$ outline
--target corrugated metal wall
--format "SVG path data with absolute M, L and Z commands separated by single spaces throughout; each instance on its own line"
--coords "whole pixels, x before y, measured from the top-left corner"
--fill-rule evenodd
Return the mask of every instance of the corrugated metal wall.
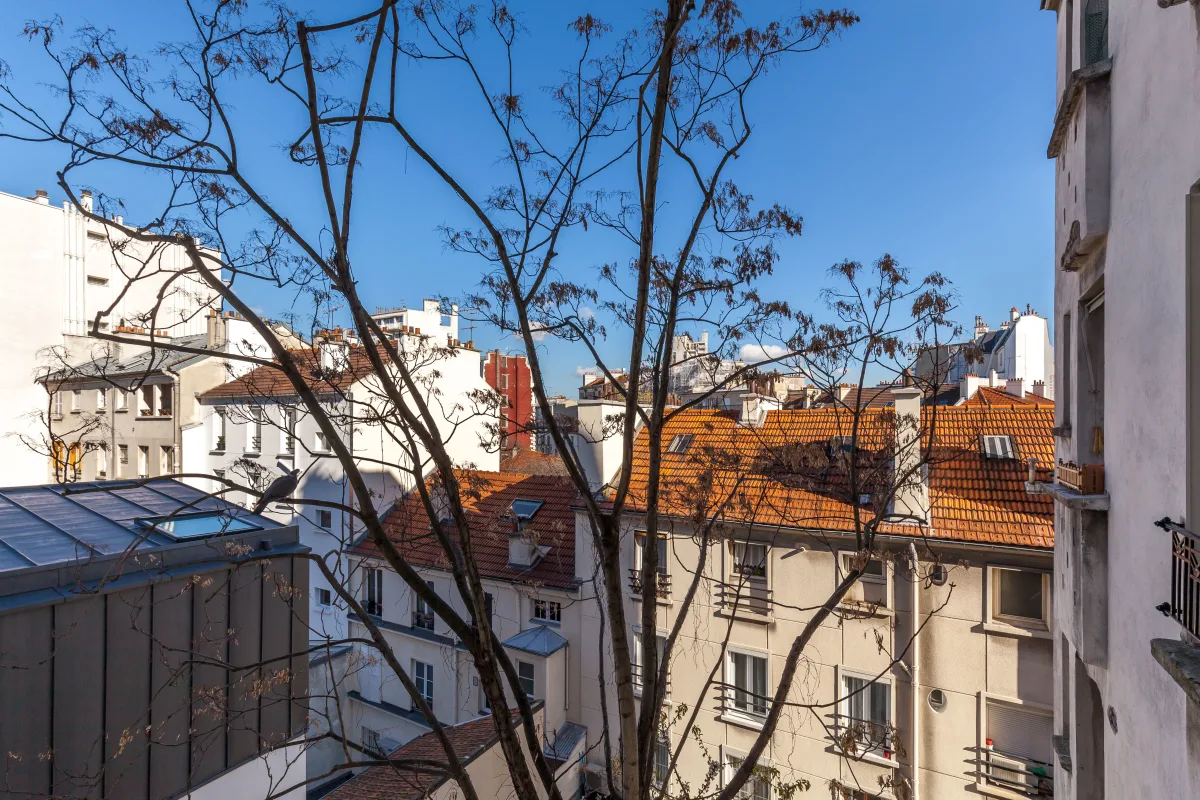
M 307 707 L 307 563 L 282 557 L 266 561 L 81 598 L 50 606 L 12 610 L 0 616 L 0 796 L 60 796 L 130 800 L 170 798 L 258 754 L 261 743 L 279 743 L 305 730 Z

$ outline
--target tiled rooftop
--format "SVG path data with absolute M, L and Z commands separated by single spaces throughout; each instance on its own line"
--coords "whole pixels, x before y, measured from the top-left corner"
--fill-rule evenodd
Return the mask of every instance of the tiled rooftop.
M 577 492 L 569 479 L 561 476 L 533 475 L 469 470 L 460 473 L 464 507 L 470 518 L 475 559 L 482 577 L 547 586 L 566 587 L 573 585 L 575 578 L 575 526 L 572 506 Z M 451 568 L 444 552 L 432 534 L 430 523 L 418 494 L 413 492 L 389 514 L 385 522 L 385 529 L 402 554 L 413 564 L 441 569 Z M 526 535 L 536 538 L 538 545 L 550 551 L 531 568 L 511 566 L 509 562 L 509 537 L 515 523 L 508 510 L 516 499 L 540 500 L 544 503 L 523 529 Z M 363 540 L 352 549 L 359 555 L 374 555 L 378 552 L 374 542 Z
M 533 475 L 555 475 L 564 476 L 568 474 L 566 467 L 559 456 L 545 454 L 531 450 L 519 449 L 509 458 L 501 463 L 500 472 Z
M 1003 390 L 985 386 L 980 386 L 972 397 L 962 404 L 968 406 L 1039 406 L 1054 407 L 1054 401 L 1028 392 L 1022 397 L 1010 394 Z
M 761 427 L 740 426 L 730 415 L 711 411 L 689 411 L 676 415 L 666 427 L 662 441 L 665 449 L 677 433 L 691 433 L 694 441 L 683 455 L 664 455 L 660 512 L 683 517 L 720 515 L 725 518 L 764 525 L 847 532 L 854 530 L 854 507 L 847 496 L 845 475 L 827 457 L 830 438 L 851 435 L 855 415 L 842 408 L 772 411 Z M 1026 460 L 1034 456 L 1046 471 L 1053 462 L 1053 406 L 1015 405 L 970 407 L 923 406 L 922 426 L 926 445 L 934 428 L 929 467 L 930 527 L 923 532 L 932 538 L 1047 548 L 1053 546 L 1053 504 L 1050 498 L 1025 494 Z M 894 436 L 894 415 L 891 409 L 869 409 L 861 414 L 858 447 L 864 451 L 858 462 L 863 469 L 886 469 Z M 648 474 L 647 437 L 643 431 L 635 445 L 631 499 L 635 506 L 645 492 Z M 981 435 L 1012 435 L 1016 459 L 984 459 L 980 448 Z M 883 532 L 912 535 L 913 527 L 891 523 L 880 528 Z
M 202 402 L 217 402 L 234 399 L 279 397 L 294 397 L 296 392 L 281 369 L 270 366 L 260 366 L 241 376 L 199 395 Z M 372 368 L 363 348 L 350 348 L 347 359 L 348 368 L 330 377 L 324 376 L 320 369 L 320 353 L 318 349 L 307 348 L 289 351 L 312 388 L 319 392 L 325 386 L 331 391 L 348 390 L 353 383 L 372 372 Z

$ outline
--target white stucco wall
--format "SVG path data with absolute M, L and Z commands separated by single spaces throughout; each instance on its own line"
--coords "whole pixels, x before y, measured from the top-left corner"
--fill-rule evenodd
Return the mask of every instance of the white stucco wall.
M 273 795 L 279 800 L 304 800 L 306 789 L 307 751 L 304 746 L 295 746 L 274 751 L 226 772 L 185 795 L 190 800 L 262 800 Z

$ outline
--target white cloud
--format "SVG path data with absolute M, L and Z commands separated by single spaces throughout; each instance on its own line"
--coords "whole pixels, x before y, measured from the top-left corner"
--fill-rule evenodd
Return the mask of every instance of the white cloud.
M 785 348 L 777 345 L 746 344 L 741 347 L 740 356 L 741 360 L 750 363 L 755 363 L 770 359 L 779 358 L 786 355 L 789 351 Z
M 595 374 L 596 370 L 594 367 L 577 366 L 575 369 L 575 374 L 577 377 L 581 377 L 587 374 Z

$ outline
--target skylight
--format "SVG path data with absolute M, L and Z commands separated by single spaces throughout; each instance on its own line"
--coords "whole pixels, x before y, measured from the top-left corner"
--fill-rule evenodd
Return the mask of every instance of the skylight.
M 690 445 L 693 439 L 693 434 L 678 434 L 673 437 L 669 444 L 666 452 L 670 454 L 682 454 L 686 452 Z
M 512 502 L 511 508 L 514 515 L 522 522 L 530 520 L 545 503 L 539 500 L 523 499 L 517 499 Z
M 217 511 L 136 520 L 139 526 L 153 530 L 177 541 L 181 541 L 225 534 L 238 533 L 255 530 L 261 530 L 261 526 L 242 518 L 232 517 L 226 512 Z
M 991 459 L 1016 459 L 1016 448 L 1012 437 L 1007 435 L 982 435 L 983 457 Z

